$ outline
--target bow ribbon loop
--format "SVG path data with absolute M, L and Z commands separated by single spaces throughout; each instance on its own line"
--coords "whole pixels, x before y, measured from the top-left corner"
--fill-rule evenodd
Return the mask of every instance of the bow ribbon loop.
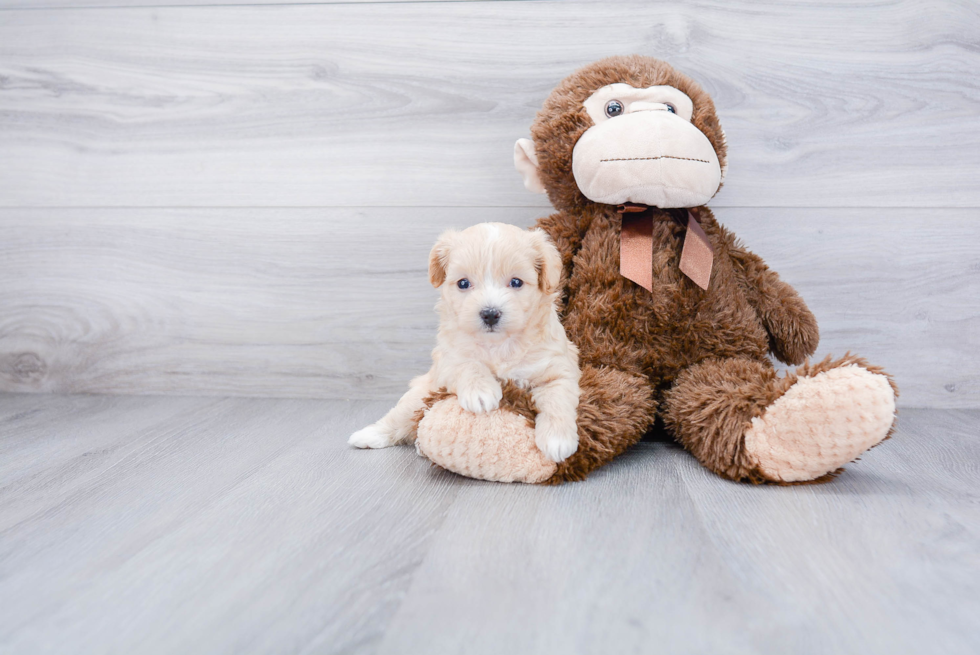
M 633 203 L 625 203 L 616 208 L 622 216 L 620 273 L 625 277 L 651 292 L 653 291 L 653 211 L 650 207 Z M 672 219 L 686 229 L 679 267 L 682 272 L 704 290 L 708 289 L 713 262 L 713 248 L 699 222 L 699 212 L 697 208 L 687 209 L 686 216 L 677 212 L 668 212 Z

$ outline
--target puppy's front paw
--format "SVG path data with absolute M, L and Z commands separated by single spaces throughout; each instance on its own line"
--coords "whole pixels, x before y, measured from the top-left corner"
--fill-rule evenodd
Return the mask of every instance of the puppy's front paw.
M 484 378 L 476 381 L 457 391 L 458 402 L 463 409 L 478 414 L 492 411 L 498 408 L 502 395 L 501 383 L 492 378 Z
M 391 446 L 395 444 L 395 436 L 393 431 L 377 423 L 375 423 L 360 430 L 351 435 L 348 441 L 349 444 L 358 448 L 383 448 Z
M 570 429 L 561 429 L 556 426 L 552 426 L 549 421 L 542 421 L 539 414 L 535 428 L 535 443 L 548 459 L 557 462 L 563 461 L 573 454 L 578 449 L 578 434 L 574 427 Z

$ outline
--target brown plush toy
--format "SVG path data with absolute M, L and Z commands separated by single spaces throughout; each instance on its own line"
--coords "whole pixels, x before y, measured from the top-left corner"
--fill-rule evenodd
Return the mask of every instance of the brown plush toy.
M 561 312 L 568 335 L 579 348 L 582 368 L 578 450 L 563 462 L 551 462 L 534 446 L 534 408 L 528 393 L 506 384 L 500 409 L 479 415 L 463 411 L 449 393 L 429 398 L 418 418 L 416 449 L 438 465 L 461 474 L 489 480 L 554 483 L 582 479 L 635 443 L 661 420 L 664 428 L 706 467 L 727 479 L 755 482 L 801 482 L 829 478 L 838 468 L 888 437 L 893 429 L 897 389 L 888 375 L 855 355 L 801 366 L 795 373 L 778 376 L 767 355 L 797 366 L 815 351 L 819 339 L 816 321 L 799 295 L 725 229 L 704 205 L 719 189 L 725 172 L 726 144 L 711 98 L 693 81 L 657 59 L 631 56 L 604 59 L 569 76 L 550 94 L 531 129 L 533 140 L 518 140 L 514 159 L 528 189 L 546 192 L 558 212 L 536 223 L 549 234 L 563 256 L 564 274 Z

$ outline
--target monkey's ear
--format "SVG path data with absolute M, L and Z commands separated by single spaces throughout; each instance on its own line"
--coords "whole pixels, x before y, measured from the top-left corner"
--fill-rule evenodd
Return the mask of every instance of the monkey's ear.
M 538 256 L 535 263 L 535 268 L 538 275 L 538 285 L 542 292 L 548 294 L 556 292 L 559 287 L 563 270 L 561 255 L 546 233 L 540 229 L 535 229 L 530 231 L 533 236 Z
M 514 151 L 514 161 L 517 171 L 522 175 L 524 182 L 526 188 L 535 193 L 547 193 L 538 174 L 538 160 L 536 154 L 534 143 L 530 139 L 522 138 L 517 140 Z
M 429 273 L 430 283 L 437 288 L 441 286 L 445 280 L 446 276 L 446 268 L 448 264 L 451 244 L 456 234 L 456 230 L 446 230 L 439 238 L 430 252 L 429 261 Z

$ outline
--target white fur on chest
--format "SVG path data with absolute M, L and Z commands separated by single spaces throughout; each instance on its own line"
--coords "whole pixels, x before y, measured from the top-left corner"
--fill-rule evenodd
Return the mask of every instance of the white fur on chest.
M 478 357 L 491 371 L 499 381 L 512 381 L 522 388 L 528 388 L 532 382 L 543 375 L 549 364 L 549 359 L 538 349 L 531 351 L 524 344 L 505 343 L 477 346 Z

